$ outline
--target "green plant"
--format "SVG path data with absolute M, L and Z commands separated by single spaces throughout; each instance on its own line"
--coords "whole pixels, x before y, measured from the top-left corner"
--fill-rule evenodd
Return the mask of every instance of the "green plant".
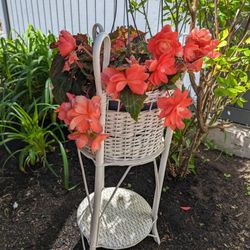
M 250 183 L 246 183 L 246 195 L 250 196 Z
M 230 179 L 231 178 L 231 174 L 229 173 L 224 172 L 226 173 L 223 174 L 226 180 Z
M 55 171 L 48 161 L 47 153 L 53 151 L 56 144 L 59 146 L 64 168 L 64 185 L 66 189 L 69 189 L 69 173 L 67 155 L 63 145 L 56 134 L 58 131 L 62 137 L 64 137 L 63 133 L 59 125 L 55 123 L 51 123 L 47 126 L 44 124 L 47 112 L 55 108 L 50 105 L 40 105 L 40 112 L 38 112 L 38 106 L 35 101 L 33 105 L 33 114 L 31 117 L 20 105 L 16 103 L 4 104 L 9 106 L 10 112 L 7 117 L 9 119 L 0 121 L 0 126 L 1 130 L 0 135 L 3 139 L 0 143 L 0 145 L 7 145 L 8 142 L 13 141 L 18 141 L 21 147 L 14 152 L 10 151 L 10 156 L 5 160 L 4 166 L 8 160 L 18 154 L 19 156 L 19 169 L 24 172 L 27 166 L 34 166 L 39 163 L 47 167 L 56 175 L 57 175 Z M 39 113 L 43 115 L 39 120 Z
M 45 35 L 40 30 L 36 30 L 30 25 L 23 35 L 17 35 L 16 39 L 11 39 L 11 35 L 8 39 L 2 38 L 0 40 L 0 92 L 1 100 L 7 101 L 16 102 L 26 108 L 33 100 L 35 98 L 37 102 L 48 102 L 52 100 L 48 97 L 48 87 L 50 87 L 49 72 L 50 66 L 55 53 L 49 48 L 50 44 L 55 41 L 55 36 L 52 34 Z
M 223 129 L 229 125 L 222 121 L 218 121 L 225 107 L 229 104 L 238 104 L 241 108 L 246 101 L 243 96 L 250 88 L 249 74 L 250 68 L 250 40 L 249 36 L 250 18 L 250 1 L 228 0 L 189 0 L 185 1 L 173 0 L 164 0 L 162 17 L 162 21 L 170 21 L 174 23 L 174 27 L 176 31 L 182 32 L 185 26 L 187 30 L 192 30 L 196 27 L 203 27 L 212 31 L 213 36 L 219 40 L 219 45 L 220 57 L 212 59 L 205 58 L 199 78 L 193 72 L 189 72 L 191 87 L 196 97 L 196 101 L 193 106 L 194 116 L 187 124 L 183 131 L 174 133 L 173 142 L 171 146 L 170 159 L 168 166 L 169 171 L 175 176 L 184 176 L 193 169 L 194 159 L 194 155 L 210 129 L 217 128 Z M 130 0 L 130 12 L 138 11 L 145 16 L 146 21 L 146 14 L 142 11 L 145 7 L 148 1 L 141 1 L 140 4 L 133 0 Z
M 50 71 L 50 76 L 53 83 L 53 95 L 55 99 L 56 103 L 61 104 L 67 100 L 66 93 L 69 92 L 78 95 L 84 94 L 86 96 L 90 98 L 94 96 L 95 92 L 95 86 L 93 74 L 92 57 L 92 49 L 91 45 L 90 40 L 87 35 L 79 34 L 74 36 L 76 47 L 75 52 L 75 61 L 68 65 L 69 60 L 69 56 L 66 58 L 61 55 L 57 50 L 53 50 L 56 54 L 53 59 Z M 51 43 L 51 48 L 58 48 L 58 42 Z M 60 42 L 60 35 L 59 40 Z
M 219 45 L 221 56 L 214 59 L 205 59 L 204 66 L 199 78 L 195 77 L 194 72 L 189 72 L 189 76 L 192 88 L 197 98 L 194 107 L 195 114 L 180 136 L 176 138 L 176 133 L 174 140 L 178 140 L 182 147 L 172 147 L 171 154 L 178 152 L 178 164 L 175 169 L 176 175 L 185 176 L 188 172 L 189 168 L 189 164 L 201 143 L 206 137 L 210 129 L 218 128 L 223 129 L 231 124 L 218 120 L 225 107 L 230 103 L 236 103 L 242 107 L 246 101 L 242 96 L 250 89 L 250 83 L 248 73 L 250 69 L 250 50 L 249 46 L 250 42 L 249 33 L 250 19 L 249 15 L 250 5 L 248 1 L 238 1 L 234 0 L 228 1 L 200 1 L 194 0 L 192 1 L 187 1 L 187 6 L 186 11 L 190 18 L 190 30 L 192 30 L 196 22 L 200 27 L 211 28 L 211 24 L 214 24 L 213 35 L 220 40 Z M 189 139 L 191 143 L 187 144 L 183 143 Z M 229 3 L 232 8 L 228 9 Z

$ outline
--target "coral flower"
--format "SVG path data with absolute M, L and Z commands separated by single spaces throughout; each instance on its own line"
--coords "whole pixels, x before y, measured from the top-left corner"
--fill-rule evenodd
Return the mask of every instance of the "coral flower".
M 148 78 L 149 74 L 145 73 L 145 67 L 138 64 L 132 64 L 131 66 L 124 71 L 119 71 L 111 68 L 107 68 L 103 70 L 102 77 L 103 83 L 106 84 L 106 89 L 107 93 L 111 95 L 114 99 L 118 97 L 121 91 L 127 86 L 128 86 L 133 93 L 140 95 L 144 94 L 147 89 L 148 83 L 147 85 L 146 81 Z
M 99 120 L 100 118 L 100 98 L 99 96 L 95 96 L 90 100 L 84 96 L 77 96 L 76 98 L 74 107 L 68 112 L 68 116 L 72 119 L 71 120 L 69 128 L 72 130 L 76 129 L 78 132 L 83 133 L 90 129 L 95 132 L 99 134 L 102 130 L 102 127 Z
M 69 100 L 69 102 L 65 102 L 60 105 L 55 111 L 56 112 L 60 113 L 58 114 L 58 118 L 61 120 L 63 120 L 66 125 L 70 125 L 69 124 L 71 120 L 68 115 L 68 111 L 73 107 L 75 100 L 75 95 L 68 93 L 66 93 L 67 96 Z
M 149 71 L 151 72 L 149 79 L 150 83 L 151 83 L 154 85 L 158 86 L 162 83 L 168 83 L 168 79 L 167 75 L 171 75 L 176 74 L 177 70 L 176 69 L 175 62 L 175 58 L 171 57 L 170 58 L 168 54 L 162 54 L 164 55 L 160 56 L 159 60 L 154 60 L 146 61 L 146 64 L 148 64 Z
M 73 140 L 75 140 L 76 145 L 78 149 L 82 149 L 87 145 L 89 145 L 91 149 L 92 152 L 95 153 L 99 150 L 101 146 L 101 142 L 106 139 L 109 135 L 107 134 L 102 134 L 90 135 L 86 133 L 83 133 L 75 132 L 68 135 L 68 139 Z
M 65 31 L 61 31 L 59 37 L 59 41 L 56 42 L 55 45 L 59 49 L 59 53 L 60 53 L 62 57 L 67 57 L 76 47 L 76 41 L 75 39 L 69 32 Z
M 181 43 L 177 40 L 178 34 L 177 32 L 173 32 L 170 25 L 167 25 L 163 27 L 161 31 L 157 33 L 154 37 L 150 39 L 148 45 L 148 49 L 153 55 L 156 59 L 159 59 L 162 54 L 167 54 L 170 56 L 175 57 L 173 56 L 181 57 L 182 55 L 182 48 Z
M 108 94 L 109 93 L 113 99 L 117 99 L 119 95 L 119 93 L 116 89 L 116 82 L 110 80 L 112 76 L 116 75 L 117 74 L 122 74 L 117 70 L 113 68 L 108 67 L 104 69 L 101 75 L 102 81 L 102 83 L 106 86 L 106 90 Z
M 78 149 L 80 149 L 84 148 L 87 144 L 89 140 L 86 134 L 81 133 L 77 132 L 73 133 L 72 133 L 68 135 L 68 139 L 73 140 L 75 140 L 76 145 Z
M 77 64 L 79 59 L 75 51 L 74 51 L 67 57 L 69 58 L 65 60 L 65 62 L 64 66 L 63 71 L 70 71 L 70 66 L 74 63 L 76 62 Z
M 58 118 L 63 121 L 65 121 L 63 122 L 67 125 L 69 125 L 70 121 L 70 118 L 69 120 L 67 114 L 68 112 L 72 107 L 70 103 L 69 102 L 65 102 L 63 103 L 58 107 L 57 108 L 55 111 L 56 112 L 58 112 Z
M 182 130 L 185 126 L 183 119 L 188 119 L 192 117 L 192 113 L 191 112 L 187 107 L 191 105 L 192 103 L 192 98 L 188 98 L 188 92 L 186 89 L 183 93 L 178 89 L 176 89 L 173 96 L 169 97 L 165 97 L 159 98 L 158 102 L 157 103 L 158 106 L 161 110 L 160 116 L 161 118 L 165 118 L 164 124 L 165 128 L 169 126 L 173 131 L 177 128 Z
M 216 39 L 212 40 L 212 35 L 209 30 L 204 28 L 203 28 L 199 30 L 196 26 L 187 37 L 186 42 L 186 43 L 193 42 L 199 45 L 199 46 L 203 51 L 204 54 L 206 54 L 212 50 L 216 48 L 219 42 L 218 39 Z
M 196 72 L 200 71 L 202 66 L 203 61 L 202 57 L 207 56 L 211 58 L 215 58 L 219 56 L 220 52 L 214 51 L 217 47 L 219 43 L 220 42 L 216 39 L 212 40 L 212 36 L 209 30 L 202 28 L 200 31 L 198 28 L 194 28 L 191 32 L 187 37 L 186 41 L 186 45 L 184 47 L 184 53 L 183 58 L 187 65 L 187 70 Z
M 71 130 L 75 130 L 67 137 L 71 140 L 75 140 L 77 148 L 82 149 L 88 144 L 94 154 L 99 149 L 103 140 L 108 137 L 108 134 L 100 134 L 102 131 L 102 127 L 99 120 L 101 115 L 100 106 L 100 96 L 95 96 L 91 99 L 89 99 L 84 96 L 76 96 L 67 92 L 67 96 L 70 102 L 63 103 L 54 111 L 59 113 L 58 115 L 59 119 L 63 120 L 67 124 Z
M 89 144 L 92 151 L 94 153 L 99 150 L 101 146 L 101 142 L 106 139 L 109 135 L 107 134 L 97 134 L 95 138 L 92 140 L 90 140 Z

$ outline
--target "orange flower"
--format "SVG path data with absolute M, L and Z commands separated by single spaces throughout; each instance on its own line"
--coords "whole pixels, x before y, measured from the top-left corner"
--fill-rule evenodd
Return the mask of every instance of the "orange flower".
M 101 142 L 106 139 L 109 135 L 107 134 L 97 134 L 95 138 L 92 140 L 90 140 L 89 144 L 93 153 L 94 153 L 99 150 L 101 146 Z
M 106 89 L 107 93 L 111 95 L 114 99 L 118 98 L 119 94 L 127 85 L 133 93 L 140 95 L 144 94 L 147 89 L 148 84 L 145 82 L 147 79 L 149 74 L 145 73 L 145 67 L 138 64 L 132 64 L 131 66 L 124 71 L 121 71 L 121 72 L 111 68 L 107 68 L 103 70 L 102 77 L 103 82 L 106 86 Z
M 193 42 L 199 45 L 203 50 L 207 48 L 207 52 L 208 52 L 212 49 L 216 48 L 216 47 L 218 44 L 218 40 L 216 39 L 212 40 L 212 35 L 208 29 L 203 28 L 199 30 L 196 26 L 190 33 L 187 37 L 186 40 L 187 44 L 189 42 Z
M 77 132 L 73 133 L 72 133 L 68 135 L 68 139 L 71 140 L 75 140 L 77 148 L 80 149 L 84 148 L 87 144 L 89 140 L 86 134 L 81 133 Z
M 117 99 L 119 95 L 119 93 L 116 88 L 117 83 L 114 81 L 112 80 L 111 82 L 111 79 L 114 75 L 121 74 L 123 78 L 123 74 L 113 68 L 108 67 L 104 69 L 101 75 L 102 81 L 102 83 L 106 86 L 106 90 L 108 94 L 109 93 L 113 99 Z
M 73 51 L 68 57 L 68 58 L 65 62 L 64 66 L 63 71 L 70 71 L 70 66 L 74 63 L 76 62 L 78 65 L 78 61 L 79 59 L 75 51 Z
M 192 117 L 192 113 L 191 112 L 187 107 L 191 105 L 192 103 L 192 98 L 188 98 L 188 92 L 186 89 L 183 93 L 178 89 L 176 89 L 173 96 L 169 97 L 165 97 L 159 98 L 159 99 L 157 103 L 158 107 L 161 109 L 160 116 L 161 118 L 165 118 L 164 124 L 165 128 L 169 126 L 173 131 L 177 128 L 182 130 L 185 126 L 183 119 L 188 119 Z
M 59 112 L 58 118 L 62 120 L 68 125 L 71 130 L 76 130 L 67 136 L 71 140 L 75 140 L 77 148 L 82 149 L 88 144 L 94 154 L 100 147 L 102 142 L 109 134 L 100 134 L 102 131 L 102 127 L 99 120 L 101 115 L 100 106 L 100 96 L 94 96 L 91 100 L 83 96 L 77 96 L 67 93 L 68 98 L 69 102 L 62 103 L 54 112 Z
M 183 53 L 182 52 L 182 48 L 181 43 L 177 40 L 178 34 L 177 32 L 173 32 L 170 25 L 167 25 L 163 27 L 161 31 L 157 33 L 154 37 L 150 39 L 147 47 L 148 49 L 153 55 L 156 59 L 159 59 L 162 54 L 167 54 L 172 57 L 177 56 L 177 57 L 181 57 Z
M 162 54 L 164 55 L 160 56 L 159 60 L 152 60 L 146 61 L 146 63 L 148 66 L 149 70 L 151 73 L 149 79 L 150 83 L 151 83 L 154 85 L 158 86 L 162 83 L 168 83 L 168 79 L 167 75 L 171 75 L 176 74 L 177 70 L 176 69 L 175 62 L 175 58 L 171 57 L 170 58 L 168 54 Z
M 78 132 L 83 133 L 87 131 L 87 130 L 91 130 L 97 133 L 99 133 L 102 131 L 102 127 L 99 120 L 100 118 L 100 98 L 99 96 L 95 96 L 90 100 L 88 99 L 84 96 L 77 96 L 76 98 L 74 107 L 68 112 L 68 116 L 72 119 L 71 120 L 69 127 L 72 130 L 76 129 Z
M 60 53 L 62 57 L 66 57 L 77 47 L 76 45 L 76 41 L 75 39 L 69 32 L 65 31 L 61 31 L 59 37 L 59 41 L 56 42 L 55 45 L 59 49 L 59 53 Z
M 194 28 L 191 32 L 187 37 L 186 41 L 186 45 L 184 47 L 184 54 L 183 58 L 186 63 L 188 71 L 192 71 L 196 72 L 200 71 L 202 66 L 203 61 L 202 57 L 207 56 L 211 58 L 215 58 L 219 56 L 220 52 L 214 51 L 217 47 L 219 43 L 220 42 L 216 39 L 212 40 L 212 36 L 209 30 L 202 28 L 200 31 L 198 28 Z
M 95 153 L 99 150 L 101 146 L 101 142 L 106 139 L 109 135 L 107 134 L 94 134 L 96 135 L 84 133 L 75 132 L 68 135 L 68 139 L 73 140 L 75 140 L 77 148 L 79 149 L 83 149 L 87 144 L 90 146 L 92 152 Z
M 68 112 L 72 107 L 74 105 L 75 95 L 68 93 L 66 93 L 67 96 L 69 100 L 69 102 L 65 102 L 60 105 L 55 111 L 55 112 L 59 113 L 58 116 L 59 119 L 65 121 L 63 122 L 67 125 L 69 125 L 69 124 L 71 120 L 68 115 Z

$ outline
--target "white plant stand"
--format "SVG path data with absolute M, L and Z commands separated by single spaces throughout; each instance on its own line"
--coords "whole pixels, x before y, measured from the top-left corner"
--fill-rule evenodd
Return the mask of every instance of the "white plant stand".
M 169 127 L 163 139 L 163 129 L 158 133 L 150 132 L 155 139 L 160 132 L 161 141 L 154 146 L 147 148 L 152 143 L 150 137 L 143 145 L 143 141 L 137 146 L 137 141 L 133 140 L 131 141 L 134 146 L 132 150 L 129 148 L 125 150 L 123 159 L 115 156 L 117 151 L 117 140 L 122 140 L 123 137 L 108 138 L 106 143 L 102 142 L 101 147 L 94 158 L 89 151 L 83 150 L 78 150 L 78 156 L 81 167 L 85 190 L 87 195 L 78 208 L 77 213 L 77 220 L 80 230 L 84 249 L 85 249 L 84 236 L 87 240 L 91 250 L 101 247 L 111 249 L 123 249 L 131 247 L 137 244 L 148 236 L 152 236 L 157 243 L 160 244 L 160 240 L 157 228 L 158 211 L 165 172 L 173 132 Z M 96 24 L 93 29 L 94 46 L 93 49 L 93 63 L 97 95 L 101 96 L 101 123 L 107 134 L 110 127 L 107 121 L 110 117 L 114 120 L 113 112 L 107 111 L 107 100 L 106 93 L 102 90 L 101 77 L 100 55 L 102 45 L 104 45 L 103 64 L 103 68 L 108 66 L 110 58 L 110 49 L 111 43 L 108 35 L 104 33 L 101 25 Z M 143 197 L 133 191 L 122 188 L 120 186 L 132 167 L 148 163 L 154 162 L 155 184 L 155 190 L 152 208 Z M 105 167 L 110 165 L 123 166 L 129 166 L 118 183 L 116 187 L 105 188 Z M 87 157 L 93 160 L 95 164 L 95 180 L 94 193 L 89 194 L 85 172 L 82 160 L 82 154 Z M 134 132 L 143 129 L 133 121 L 130 121 L 129 130 L 132 126 Z M 128 139 L 126 135 L 130 134 L 125 130 L 117 135 L 124 136 L 125 146 Z M 135 150 L 141 150 L 141 147 L 145 147 L 148 151 L 143 156 Z M 114 152 L 114 158 L 112 161 L 112 155 L 107 158 L 107 154 L 110 154 L 110 150 Z M 157 165 L 156 157 L 161 156 L 159 168 Z M 97 35 L 96 29 L 99 28 L 100 33 Z M 149 115 L 156 115 L 153 110 Z M 140 119 L 145 119 L 144 114 L 142 114 Z M 145 137 L 147 132 L 143 131 L 139 134 L 145 133 Z M 148 126 L 145 130 L 151 130 Z M 147 123 L 143 120 L 141 124 Z M 153 124 L 152 127 L 158 127 Z

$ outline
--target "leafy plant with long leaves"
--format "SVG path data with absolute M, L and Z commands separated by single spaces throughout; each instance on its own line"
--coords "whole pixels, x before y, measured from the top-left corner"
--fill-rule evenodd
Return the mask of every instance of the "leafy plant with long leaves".
M 0 40 L 0 92 L 1 100 L 10 101 L 8 100 L 15 101 L 24 107 L 27 107 L 35 98 L 37 102 L 48 102 L 52 100 L 48 96 L 50 84 L 49 73 L 50 66 L 55 53 L 48 46 L 55 41 L 55 36 L 50 33 L 46 35 L 39 30 L 35 30 L 31 24 L 23 35 L 17 35 L 16 39 L 11 39 L 11 35 L 8 39 L 2 38 Z
M 15 157 L 18 153 L 19 167 L 22 172 L 29 166 L 31 167 L 41 163 L 43 167 L 47 167 L 57 176 L 58 176 L 52 166 L 48 161 L 47 153 L 54 151 L 57 144 L 59 147 L 63 163 L 64 171 L 64 185 L 66 189 L 70 189 L 69 182 L 69 170 L 67 156 L 66 152 L 62 143 L 57 135 L 59 133 L 61 137 L 64 137 L 61 127 L 56 123 L 51 123 L 47 126 L 44 124 L 47 112 L 48 112 L 55 107 L 51 105 L 39 105 L 40 113 L 38 110 L 38 106 L 35 101 L 33 104 L 33 113 L 31 117 L 18 103 L 1 104 L 9 106 L 10 112 L 5 120 L 0 120 L 0 126 L 1 130 L 0 135 L 3 139 L 0 143 L 0 145 L 7 145 L 8 142 L 12 141 L 19 142 L 20 148 L 12 152 L 9 148 L 10 156 L 5 161 L 4 166 L 10 158 Z M 39 113 L 43 115 L 39 118 Z

